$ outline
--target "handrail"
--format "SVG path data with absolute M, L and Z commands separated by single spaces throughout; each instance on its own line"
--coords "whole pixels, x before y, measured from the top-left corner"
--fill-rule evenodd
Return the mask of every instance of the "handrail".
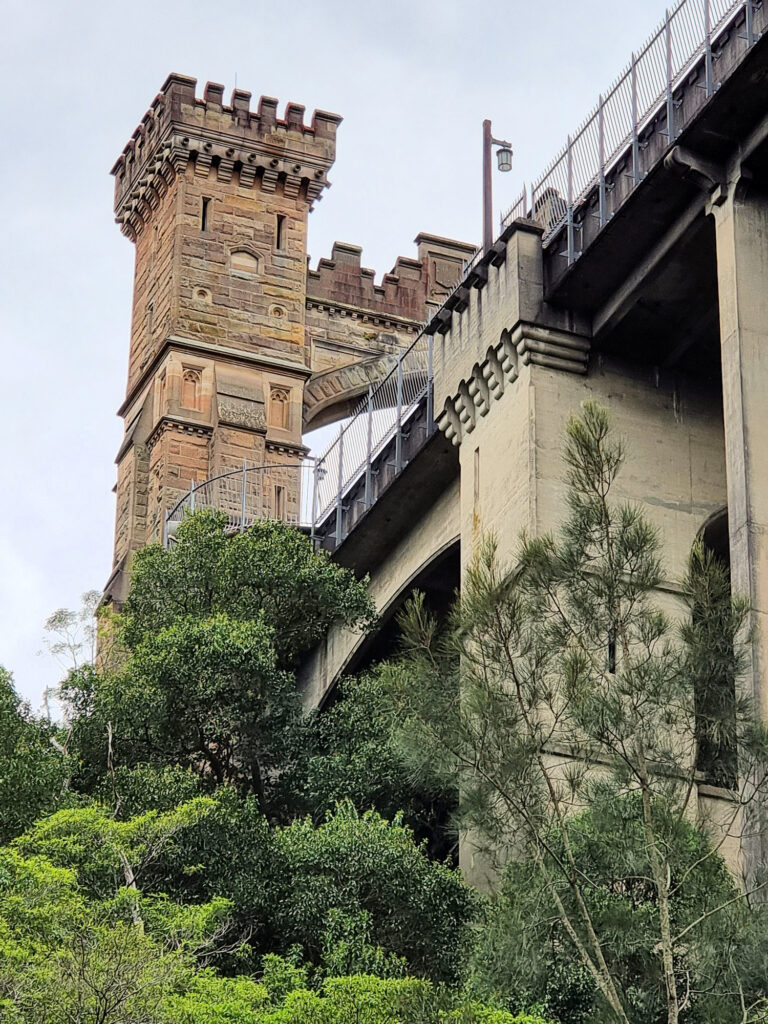
M 315 522 L 318 471 L 316 458 L 306 457 L 300 462 L 252 465 L 244 461 L 242 468 L 230 470 L 200 482 L 192 482 L 189 489 L 166 514 L 163 532 L 163 545 L 168 548 L 186 512 L 201 508 L 210 508 L 225 512 L 227 518 L 226 529 L 230 532 L 242 532 L 259 520 L 267 518 L 277 519 L 313 531 Z
M 396 473 L 403 468 L 402 439 L 404 428 L 424 400 L 430 407 L 428 418 L 431 430 L 432 412 L 433 368 L 432 364 L 433 338 L 422 330 L 409 348 L 398 354 L 394 367 L 374 386 L 370 386 L 368 393 L 357 406 L 350 419 L 339 428 L 339 433 L 317 459 L 317 494 L 315 527 L 336 509 L 337 538 L 340 534 L 344 494 L 352 484 L 366 473 L 366 493 L 370 498 L 372 463 L 389 442 L 395 442 L 394 460 Z
M 596 187 L 598 191 L 598 216 L 600 229 L 607 223 L 606 176 L 628 155 L 633 190 L 640 181 L 639 158 L 642 133 L 661 110 L 666 108 L 666 134 L 670 144 L 683 128 L 674 95 L 695 66 L 703 61 L 705 94 L 709 98 L 717 88 L 713 71 L 716 42 L 743 10 L 748 48 L 754 43 L 753 14 L 760 5 L 756 0 L 678 0 L 638 53 L 633 53 L 629 64 L 606 93 L 599 96 L 599 102 L 543 172 L 500 219 L 502 230 L 517 217 L 527 216 L 540 221 L 544 227 L 543 244 L 547 245 L 565 226 L 567 235 L 565 255 L 570 266 L 581 254 L 575 246 L 574 212 Z

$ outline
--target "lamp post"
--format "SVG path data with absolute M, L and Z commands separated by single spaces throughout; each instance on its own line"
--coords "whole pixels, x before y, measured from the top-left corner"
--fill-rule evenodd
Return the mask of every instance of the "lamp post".
M 492 214 L 492 146 L 500 147 L 497 152 L 498 169 L 503 172 L 511 171 L 513 151 L 510 143 L 492 138 L 491 121 L 487 118 L 483 123 L 483 248 L 486 252 L 493 243 Z

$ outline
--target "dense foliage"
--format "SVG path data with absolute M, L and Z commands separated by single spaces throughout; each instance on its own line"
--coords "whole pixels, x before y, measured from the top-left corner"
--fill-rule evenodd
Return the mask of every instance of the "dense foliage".
M 672 1024 L 753 1024 L 768 1020 L 768 922 L 752 864 L 750 901 L 721 856 L 746 830 L 761 826 L 752 804 L 766 782 L 766 735 L 736 690 L 745 606 L 731 597 L 727 570 L 698 545 L 679 588 L 686 611 L 678 625 L 660 613 L 654 596 L 665 578 L 655 533 L 636 509 L 612 504 L 609 491 L 624 459 L 603 411 L 589 405 L 569 426 L 565 449 L 569 514 L 559 535 L 523 541 L 514 570 L 500 565 L 492 537 L 483 542 L 448 623 L 434 621 L 416 596 L 403 618 L 403 657 L 342 683 L 323 715 L 305 714 L 295 675 L 300 660 L 333 623 L 366 631 L 376 620 L 365 586 L 285 524 L 266 522 L 232 538 L 217 515 L 199 511 L 181 524 L 172 550 L 152 546 L 136 554 L 129 599 L 120 614 L 102 613 L 99 661 L 83 657 L 95 636 L 88 617 L 60 611 L 49 620 L 55 655 L 73 660 L 61 693 L 68 717 L 66 727 L 33 717 L 0 669 L 0 905 L 0 1019 L 16 1024 Z M 454 863 L 459 825 L 476 875 L 496 875 L 495 892 L 481 894 L 466 884 Z M 703 779 L 720 786 L 715 824 L 698 819 L 697 790 Z
M 69 805 L 76 799 L 67 787 L 71 768 L 71 759 L 65 755 L 57 738 L 57 730 L 48 723 L 35 719 L 16 693 L 10 674 L 0 666 L 0 842 L 6 842 L 40 817 L 61 807 Z
M 365 586 L 323 554 L 314 553 L 308 539 L 284 524 L 266 521 L 235 537 L 226 536 L 221 516 L 203 511 L 182 523 L 171 551 L 154 545 L 136 553 L 131 590 L 122 615 L 114 627 L 116 641 L 126 654 L 110 672 L 86 667 L 71 674 L 62 691 L 73 712 L 73 738 L 82 760 L 80 785 L 89 788 L 105 773 L 110 759 L 122 766 L 190 767 L 209 788 L 228 783 L 244 794 L 254 794 L 263 813 L 284 821 L 303 809 L 304 778 L 310 743 L 292 669 L 301 653 L 318 640 L 334 620 L 364 630 L 374 617 Z

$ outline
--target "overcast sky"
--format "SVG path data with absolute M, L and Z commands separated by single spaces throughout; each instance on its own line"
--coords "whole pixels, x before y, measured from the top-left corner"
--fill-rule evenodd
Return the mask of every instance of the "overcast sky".
M 83 591 L 102 588 L 110 572 L 114 518 L 114 459 L 122 433 L 115 411 L 124 398 L 134 249 L 113 223 L 110 168 L 170 70 L 197 77 L 200 96 L 206 79 L 252 91 L 255 105 L 261 93 L 294 102 L 343 115 L 331 188 L 310 218 L 309 246 L 314 266 L 337 239 L 363 245 L 363 263 L 382 275 L 400 254 L 415 256 L 412 240 L 422 230 L 473 242 L 480 241 L 481 120 L 492 117 L 495 135 L 512 140 L 516 156 L 513 173 L 495 177 L 497 213 L 538 175 L 665 13 L 661 0 L 617 4 L 615 0 L 463 0 L 294 0 L 290 3 L 230 0 L 85 1 L 5 0 L 0 55 L 2 69 L 0 196 L 0 331 L 3 384 L 0 401 L 0 663 L 14 672 L 17 688 L 37 707 L 44 687 L 58 681 L 59 667 L 40 652 L 43 622 L 56 607 L 76 607 Z

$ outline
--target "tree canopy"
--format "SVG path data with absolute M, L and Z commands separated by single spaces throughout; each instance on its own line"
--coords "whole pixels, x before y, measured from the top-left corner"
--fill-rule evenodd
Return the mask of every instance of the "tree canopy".
M 184 520 L 169 551 L 153 545 L 136 554 L 129 597 L 120 613 L 102 612 L 100 657 L 84 661 L 80 617 L 60 610 L 50 620 L 59 653 L 75 660 L 61 691 L 68 721 L 58 727 L 33 716 L 0 670 L 0 1014 L 14 1024 L 593 1024 L 753 1024 L 768 1020 L 768 942 L 759 864 L 749 859 L 741 879 L 725 863 L 763 827 L 759 810 L 768 764 L 767 733 L 738 689 L 747 606 L 731 594 L 728 570 L 701 544 L 694 546 L 684 577 L 670 587 L 658 536 L 638 509 L 612 500 L 612 488 L 625 456 L 603 409 L 587 404 L 568 424 L 565 448 L 567 514 L 559 533 L 523 540 L 512 564 L 502 564 L 493 537 L 484 538 L 447 622 L 431 618 L 418 594 L 405 609 L 402 654 L 341 685 L 322 715 L 305 711 L 295 675 L 302 658 L 334 622 L 364 631 L 376 623 L 366 586 L 291 527 L 270 521 L 228 537 L 222 517 L 200 510 Z M 454 864 L 457 833 L 496 880 L 488 893 L 470 888 Z M 674 615 L 661 609 L 660 590 L 677 594 Z

